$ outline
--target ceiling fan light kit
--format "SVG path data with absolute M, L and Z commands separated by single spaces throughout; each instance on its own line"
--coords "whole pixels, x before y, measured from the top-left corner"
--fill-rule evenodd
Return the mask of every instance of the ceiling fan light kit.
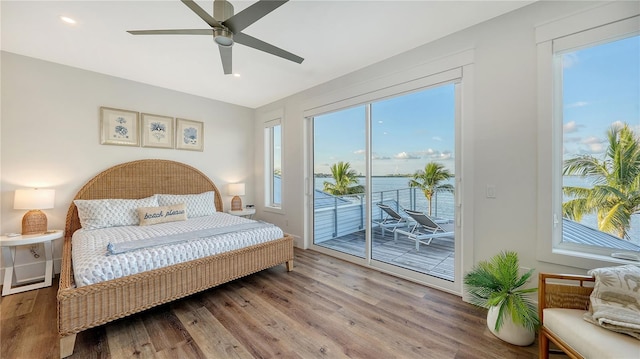
M 233 33 L 228 30 L 229 29 L 221 28 L 214 28 L 213 31 L 214 41 L 220 46 L 226 47 L 230 47 L 234 45 L 233 37 Z
M 133 35 L 212 35 L 214 41 L 219 47 L 224 74 L 232 74 L 232 58 L 231 47 L 237 43 L 298 63 L 302 63 L 304 59 L 296 55 L 241 32 L 247 27 L 284 4 L 289 0 L 261 0 L 253 4 L 234 16 L 233 6 L 225 0 L 214 0 L 214 16 L 213 17 L 192 0 L 181 0 L 184 4 L 209 25 L 211 29 L 179 29 L 157 30 L 132 30 L 127 32 Z M 214 17 L 221 19 L 217 21 Z

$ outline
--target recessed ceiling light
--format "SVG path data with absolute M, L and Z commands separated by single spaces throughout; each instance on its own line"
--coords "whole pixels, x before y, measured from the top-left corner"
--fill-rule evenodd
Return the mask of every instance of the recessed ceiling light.
M 233 76 L 235 77 L 239 77 L 242 76 L 238 73 L 234 73 Z
M 76 21 L 73 19 L 69 17 L 65 16 L 60 16 L 60 19 L 64 22 L 70 24 L 76 24 Z

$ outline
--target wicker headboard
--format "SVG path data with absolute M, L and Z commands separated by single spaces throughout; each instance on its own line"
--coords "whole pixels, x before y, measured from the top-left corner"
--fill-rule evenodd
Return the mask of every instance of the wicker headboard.
M 84 185 L 73 199 L 103 199 L 110 198 L 137 199 L 147 197 L 157 193 L 174 194 L 195 194 L 210 191 L 215 191 L 215 204 L 217 211 L 222 211 L 223 207 L 220 193 L 215 185 L 208 177 L 198 170 L 188 165 L 174 161 L 151 159 L 124 163 L 110 168 L 98 174 Z M 76 207 L 72 200 L 68 210 L 65 227 L 65 238 L 71 238 L 72 234 L 81 227 Z

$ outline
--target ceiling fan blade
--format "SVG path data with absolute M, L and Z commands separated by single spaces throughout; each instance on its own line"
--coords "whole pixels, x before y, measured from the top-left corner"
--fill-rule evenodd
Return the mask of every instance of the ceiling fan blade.
M 234 41 L 249 47 L 269 53 L 300 64 L 304 61 L 304 59 L 296 55 L 282 49 L 250 36 L 243 33 L 234 33 Z
M 219 47 L 219 48 L 223 70 L 225 75 L 232 74 L 232 47 L 217 46 Z
M 173 29 L 169 30 L 131 30 L 127 32 L 133 35 L 213 35 L 213 29 Z
M 223 25 L 229 28 L 234 34 L 240 32 L 244 29 L 258 20 L 287 2 L 289 0 L 262 0 L 257 2 L 223 22 Z
M 192 0 L 181 0 L 182 2 L 194 12 L 210 26 L 213 27 L 221 27 L 221 24 L 217 21 L 208 13 L 198 5 Z

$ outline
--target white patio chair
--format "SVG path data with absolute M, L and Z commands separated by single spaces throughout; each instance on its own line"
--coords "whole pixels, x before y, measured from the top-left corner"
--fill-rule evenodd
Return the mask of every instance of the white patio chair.
M 448 223 L 450 221 L 442 220 L 435 220 L 428 216 L 422 212 L 414 211 L 405 209 L 404 211 L 415 221 L 415 225 L 408 231 L 398 229 L 394 231 L 394 241 L 397 241 L 398 234 L 406 235 L 408 238 L 415 241 L 416 251 L 419 251 L 419 245 L 421 244 L 429 245 L 434 238 L 449 237 L 453 238 L 454 234 L 454 231 L 443 228 L 440 224 Z

